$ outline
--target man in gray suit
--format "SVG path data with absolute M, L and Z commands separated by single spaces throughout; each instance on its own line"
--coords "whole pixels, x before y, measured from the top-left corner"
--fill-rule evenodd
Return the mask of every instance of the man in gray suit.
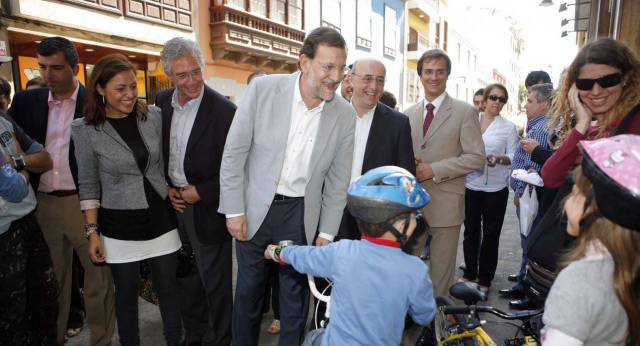
M 447 295 L 449 287 L 453 284 L 455 264 L 460 227 L 464 219 L 465 181 L 466 174 L 483 167 L 485 158 L 484 144 L 482 139 L 477 110 L 468 103 L 451 98 L 446 92 L 446 84 L 451 71 L 451 60 L 442 50 L 434 49 L 424 53 L 417 63 L 418 72 L 425 91 L 425 99 L 405 111 L 410 120 L 414 153 L 416 157 L 416 169 L 418 178 L 431 197 L 431 202 L 424 208 L 423 212 L 430 227 L 420 232 L 417 229 L 409 243 L 410 252 L 419 257 L 428 235 L 432 235 L 431 250 L 430 274 L 434 287 L 434 296 Z
M 268 244 L 291 239 L 295 245 L 311 244 L 318 233 L 315 245 L 322 246 L 329 244 L 337 233 L 345 205 L 352 161 L 355 118 L 354 110 L 343 98 L 334 96 L 346 70 L 346 44 L 343 37 L 335 30 L 322 26 L 309 33 L 300 52 L 300 72 L 292 75 L 272 75 L 253 80 L 247 89 L 238 108 L 226 141 L 220 174 L 221 198 L 219 212 L 226 214 L 228 230 L 236 240 L 238 271 L 232 326 L 233 344 L 238 345 L 257 345 L 267 273 L 264 251 Z M 309 292 L 305 276 L 297 272 L 290 266 L 282 266 L 280 270 L 281 324 L 280 345 L 299 345 L 303 339 L 309 300 Z

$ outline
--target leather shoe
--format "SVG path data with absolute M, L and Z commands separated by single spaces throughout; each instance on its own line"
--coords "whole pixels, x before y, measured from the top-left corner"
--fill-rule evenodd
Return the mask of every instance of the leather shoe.
M 467 268 L 465 263 L 463 263 L 459 265 L 458 268 L 462 270 L 466 270 Z
M 512 301 L 510 301 L 508 305 L 511 309 L 520 310 L 531 310 L 535 309 L 535 305 L 527 298 L 523 298 L 523 299 Z
M 509 289 L 502 289 L 498 291 L 498 293 L 501 297 L 505 298 L 516 299 L 521 299 L 525 297 L 523 292 L 521 290 L 517 289 L 513 287 Z
M 508 281 L 513 282 L 517 282 L 518 276 L 518 274 L 512 274 L 507 277 L 507 279 Z

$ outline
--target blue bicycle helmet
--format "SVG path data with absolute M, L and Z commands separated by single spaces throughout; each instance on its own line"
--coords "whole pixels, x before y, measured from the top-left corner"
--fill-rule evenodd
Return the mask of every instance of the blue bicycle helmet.
M 429 194 L 424 190 L 416 178 L 405 169 L 394 166 L 383 166 L 369 171 L 352 183 L 348 191 L 347 206 L 353 216 L 371 224 L 383 224 L 391 232 L 398 237 L 401 242 L 405 240 L 404 232 L 401 234 L 387 222 L 404 213 L 410 213 L 425 206 L 430 200 Z M 404 225 L 409 227 L 408 222 Z

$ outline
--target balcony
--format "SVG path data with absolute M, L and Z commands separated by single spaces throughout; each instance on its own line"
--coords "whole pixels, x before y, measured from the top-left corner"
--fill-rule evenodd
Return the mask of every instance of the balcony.
M 406 5 L 408 9 L 419 17 L 422 18 L 428 17 L 429 18 L 435 19 L 435 21 L 439 21 L 439 0 L 411 0 L 407 1 Z
M 417 32 L 418 31 L 411 30 L 409 36 L 407 48 L 407 59 L 417 61 L 424 52 L 428 50 L 437 48 L 437 45 L 426 37 Z
M 210 6 L 210 20 L 211 36 L 210 45 L 214 59 L 219 59 L 233 57 L 236 63 L 252 63 L 259 67 L 271 64 L 274 69 L 293 71 L 297 68 L 298 57 L 305 37 L 305 32 L 276 21 L 225 5 Z

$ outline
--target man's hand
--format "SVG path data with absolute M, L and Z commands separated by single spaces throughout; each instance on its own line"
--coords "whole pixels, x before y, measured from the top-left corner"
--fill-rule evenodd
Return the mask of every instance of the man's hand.
M 319 236 L 318 236 L 315 243 L 316 246 L 320 247 L 329 245 L 332 241 L 326 239 Z
M 516 195 L 514 195 L 514 205 L 517 207 L 519 207 L 519 197 Z
M 169 198 L 175 210 L 180 213 L 184 213 L 184 209 L 186 208 L 185 203 L 185 202 L 182 198 L 180 193 L 176 189 L 171 187 L 172 186 L 167 186 Z
M 494 155 L 487 155 L 488 160 L 487 165 L 489 167 L 495 167 L 498 162 L 498 157 Z
M 237 217 L 227 218 L 226 221 L 226 225 L 228 230 L 232 237 L 239 241 L 247 241 L 246 235 L 248 222 L 245 214 Z
M 188 203 L 190 204 L 194 204 L 200 201 L 201 199 L 194 185 L 188 185 L 188 186 L 180 188 L 180 196 L 181 194 L 183 200 Z
M 415 161 L 416 163 L 416 167 L 417 179 L 421 182 L 425 181 L 426 180 L 431 179 L 434 177 L 434 173 L 430 165 L 426 163 L 423 163 L 421 158 L 418 156 L 414 156 Z
M 535 148 L 536 147 L 540 145 L 538 141 L 535 139 L 523 139 L 525 140 L 520 140 L 519 142 L 524 150 L 529 154 L 533 154 L 532 153 Z

